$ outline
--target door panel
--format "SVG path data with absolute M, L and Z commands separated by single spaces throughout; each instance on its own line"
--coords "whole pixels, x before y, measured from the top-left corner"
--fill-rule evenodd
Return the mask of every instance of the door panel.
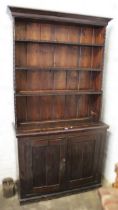
M 23 147 L 20 150 L 19 160 L 21 169 L 23 170 L 20 170 L 21 180 L 21 186 L 22 192 L 23 194 L 36 193 L 34 192 L 46 193 L 58 191 L 58 190 L 63 188 L 65 172 L 65 139 L 61 138 L 54 139 L 54 137 L 51 139 L 45 139 L 41 140 L 40 138 L 35 138 L 26 140 L 26 138 L 19 140 L 19 148 Z M 25 176 L 22 175 L 24 174 Z
M 45 146 L 39 146 L 37 147 L 33 147 L 32 150 L 32 166 L 33 182 L 33 186 L 35 187 L 40 186 L 44 186 L 45 184 L 46 166 L 45 168 L 46 164 L 46 151 Z
M 68 142 L 68 150 L 67 167 L 68 187 L 71 188 L 75 187 L 73 188 L 82 187 L 80 186 L 88 185 L 97 181 L 98 175 L 99 156 L 103 153 L 102 146 L 103 139 L 103 135 L 99 133 L 99 134 L 91 134 L 86 135 L 84 134 L 81 136 L 77 136 L 69 137 Z
M 46 168 L 47 166 L 46 171 L 47 176 L 46 179 L 46 185 L 50 185 L 59 184 L 59 178 L 60 162 L 60 149 L 61 145 L 60 144 L 52 145 L 54 144 L 50 145 L 49 145 L 47 149 L 46 156 L 47 157 L 46 164 Z
M 102 168 L 104 147 L 105 141 L 105 132 L 89 131 L 90 132 L 78 133 L 72 133 L 60 136 L 58 135 L 51 135 L 47 136 L 39 137 L 22 138 L 18 140 L 19 154 L 20 180 L 21 197 L 25 197 L 36 194 L 41 195 L 51 193 L 82 187 L 93 186 L 96 184 L 101 182 L 101 174 Z

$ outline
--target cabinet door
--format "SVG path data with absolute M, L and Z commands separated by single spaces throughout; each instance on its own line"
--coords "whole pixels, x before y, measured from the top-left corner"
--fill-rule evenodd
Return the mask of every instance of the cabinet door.
M 48 140 L 47 138 L 39 139 L 40 138 L 26 139 L 20 139 L 19 142 L 19 155 L 20 175 L 21 195 L 25 195 L 26 196 L 37 193 L 42 195 L 44 192 L 44 194 L 54 192 L 59 190 L 63 188 L 64 187 L 65 167 L 65 140 L 62 138 L 52 137 L 52 138 Z
M 93 134 L 88 133 L 86 136 L 86 134 L 73 136 L 69 137 L 68 142 L 68 148 L 67 167 L 68 187 L 70 188 L 85 187 L 83 186 L 93 185 L 99 183 L 101 178 L 101 170 L 103 154 L 104 144 L 104 135 L 103 133 Z

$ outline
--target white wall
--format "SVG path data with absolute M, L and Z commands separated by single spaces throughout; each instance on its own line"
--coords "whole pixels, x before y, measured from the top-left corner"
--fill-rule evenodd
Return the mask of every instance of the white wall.
M 104 76 L 103 85 L 104 92 L 103 109 L 103 120 L 108 123 L 110 127 L 108 135 L 108 142 L 107 149 L 106 164 L 104 176 L 110 181 L 113 181 L 115 177 L 114 169 L 114 165 L 118 160 L 118 129 L 118 92 L 117 94 L 118 88 L 118 80 L 117 82 L 118 74 L 118 45 L 117 41 L 118 37 L 118 3 L 113 5 L 113 18 L 114 18 L 110 24 L 109 24 L 107 32 L 106 46 L 105 55 Z
M 0 105 L 0 183 L 3 178 L 8 176 L 12 177 L 16 179 L 17 175 L 17 143 L 14 132 L 12 124 L 14 121 L 13 89 L 13 37 L 12 20 L 9 14 L 7 7 L 9 5 L 14 6 L 27 7 L 31 8 L 52 10 L 84 14 L 99 16 L 110 17 L 114 17 L 114 20 L 109 24 L 107 32 L 108 37 L 106 42 L 105 61 L 105 75 L 103 83 L 104 87 L 103 110 L 103 120 L 110 125 L 109 133 L 110 131 L 105 173 L 106 178 L 110 181 L 112 181 L 114 177 L 113 167 L 115 162 L 118 161 L 118 134 L 117 130 L 118 112 L 118 93 L 117 95 L 118 84 L 117 80 L 118 76 L 118 46 L 117 42 L 118 36 L 118 5 L 117 0 L 98 0 L 33 0 L 1 0 L 0 3 L 0 100 L 1 98 Z

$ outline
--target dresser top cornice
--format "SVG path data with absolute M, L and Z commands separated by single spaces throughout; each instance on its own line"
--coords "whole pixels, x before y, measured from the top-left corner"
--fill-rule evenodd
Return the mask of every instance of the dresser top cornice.
M 44 20 L 67 23 L 80 24 L 91 25 L 102 26 L 106 26 L 111 19 L 111 18 L 102 17 L 92 16 L 85 15 L 79 14 L 66 13 L 50 11 L 46 10 L 41 10 L 25 8 L 15 7 L 9 6 L 10 12 L 11 10 L 12 15 L 14 18 L 18 18 L 39 20 L 46 21 Z

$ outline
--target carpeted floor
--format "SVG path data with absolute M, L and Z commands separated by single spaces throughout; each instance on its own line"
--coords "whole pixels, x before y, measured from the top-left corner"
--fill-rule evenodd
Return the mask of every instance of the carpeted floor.
M 20 206 L 19 204 L 17 195 L 9 199 L 3 198 L 2 193 L 0 193 L 0 210 L 102 210 L 102 209 L 99 196 L 97 190 L 93 190 L 91 191 L 77 194 L 63 197 L 56 199 L 46 201 L 42 201 L 34 203 L 32 203 Z

